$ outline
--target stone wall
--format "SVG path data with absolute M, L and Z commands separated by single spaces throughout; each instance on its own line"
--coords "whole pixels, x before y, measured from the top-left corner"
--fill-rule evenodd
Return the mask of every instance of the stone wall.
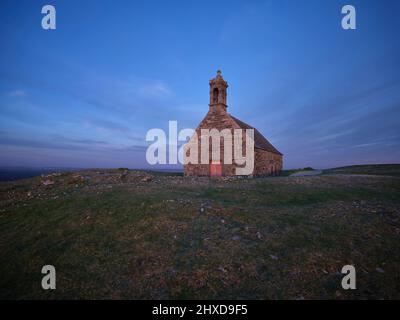
M 261 176 L 278 174 L 282 169 L 282 156 L 260 149 L 255 149 L 255 154 L 253 176 Z M 188 164 L 184 166 L 184 174 L 188 176 L 210 176 L 210 164 Z M 236 175 L 236 169 L 237 165 L 233 164 L 222 164 L 222 176 L 232 176 Z
M 188 164 L 184 166 L 184 175 L 209 176 L 210 174 L 210 164 L 200 164 L 201 154 L 201 129 L 216 129 L 220 131 L 229 128 L 233 137 L 233 129 L 241 129 L 229 116 L 226 112 L 226 106 L 221 104 L 211 105 L 209 111 L 196 130 L 196 133 L 198 138 L 197 142 L 198 146 L 198 164 Z M 220 148 L 220 159 L 222 164 L 222 175 L 227 176 L 234 175 L 236 166 L 232 164 L 223 164 L 224 146 L 223 139 L 221 139 Z M 210 138 L 209 145 L 209 163 L 212 163 L 212 144 Z M 186 148 L 193 143 L 193 138 L 187 143 Z
M 212 144 L 210 138 L 209 145 L 209 164 L 201 164 L 201 129 L 216 129 L 220 132 L 227 129 L 230 130 L 233 138 L 233 129 L 242 129 L 229 115 L 226 110 L 226 105 L 222 103 L 215 104 L 210 104 L 210 108 L 209 111 L 196 130 L 197 138 L 197 164 L 190 164 L 184 165 L 184 174 L 190 176 L 210 176 L 210 164 L 212 161 Z M 254 152 L 254 169 L 252 175 L 269 175 L 278 173 L 282 168 L 282 156 L 278 154 L 261 149 L 255 147 Z M 236 175 L 236 164 L 224 164 L 224 140 L 221 138 L 220 145 L 220 159 L 222 166 L 222 176 L 231 176 Z M 189 156 L 188 148 L 194 145 L 195 136 L 194 135 L 185 146 L 185 151 Z M 245 155 L 246 136 L 243 132 L 243 142 L 242 146 L 243 154 Z M 233 148 L 232 149 L 232 155 L 234 155 Z
M 258 176 L 267 175 L 271 175 L 279 173 L 282 169 L 282 156 L 265 150 L 259 149 L 255 149 L 255 162 L 254 175 L 260 175 Z

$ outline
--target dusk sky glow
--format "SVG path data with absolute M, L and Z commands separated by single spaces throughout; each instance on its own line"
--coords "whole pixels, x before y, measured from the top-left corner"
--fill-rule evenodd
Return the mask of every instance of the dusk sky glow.
M 384 163 L 400 163 L 400 1 L 381 0 L 343 1 L 296 0 L 242 1 L 47 1 L 57 9 L 57 30 L 41 29 L 41 7 L 48 2 L 21 0 L 1 0 L 0 6 L 0 166 L 103 167 L 148 168 L 145 157 L 147 131 L 153 128 L 168 129 L 168 121 L 177 120 L 179 129 L 196 127 L 208 111 L 209 82 L 219 68 L 228 84 L 228 112 L 255 127 L 284 155 L 284 168 L 312 167 L 324 168 L 355 164 Z M 349 2 L 357 8 L 357 30 L 341 29 L 341 7 Z

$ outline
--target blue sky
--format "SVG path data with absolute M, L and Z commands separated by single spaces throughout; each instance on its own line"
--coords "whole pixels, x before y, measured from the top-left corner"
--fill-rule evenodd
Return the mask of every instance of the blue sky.
M 236 117 L 256 127 L 284 154 L 284 168 L 312 166 L 318 168 L 367 163 L 400 163 L 400 2 L 387 0 L 338 1 L 334 0 L 204 1 L 63 1 L 1 0 L 0 5 L 0 166 L 148 167 L 145 158 L 145 133 L 152 128 L 167 128 L 169 120 L 177 120 L 179 129 L 196 127 L 208 110 L 209 80 L 219 68 L 228 84 L 228 111 Z M 48 31 L 41 29 L 41 7 L 46 4 L 55 5 L 57 12 L 57 29 Z M 341 29 L 341 7 L 346 4 L 354 4 L 357 14 L 357 30 Z

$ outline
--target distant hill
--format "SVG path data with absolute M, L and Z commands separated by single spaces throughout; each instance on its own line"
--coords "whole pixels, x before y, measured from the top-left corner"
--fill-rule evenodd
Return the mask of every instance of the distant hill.
M 80 168 L 58 167 L 46 167 L 42 168 L 32 167 L 0 167 L 0 181 L 13 181 L 23 179 L 31 178 L 45 174 L 65 172 L 71 172 L 81 170 L 85 170 Z M 183 175 L 183 170 L 178 168 L 171 169 L 156 169 L 152 170 L 148 169 L 137 169 L 140 171 L 145 171 L 152 172 L 159 175 Z M 130 170 L 127 168 L 119 168 L 119 170 Z
M 400 176 L 400 164 L 372 164 L 370 165 L 357 165 L 341 167 L 323 170 L 323 173 L 328 174 L 360 174 L 377 175 L 396 176 Z
M 66 172 L 80 170 L 77 168 L 56 168 L 46 167 L 42 168 L 28 167 L 0 167 L 0 181 L 11 181 L 23 179 L 30 178 L 44 174 L 59 172 Z

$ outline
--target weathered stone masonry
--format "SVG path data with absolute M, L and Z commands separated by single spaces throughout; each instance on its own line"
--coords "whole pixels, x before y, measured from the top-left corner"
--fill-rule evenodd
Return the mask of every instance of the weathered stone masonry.
M 282 170 L 283 155 L 256 129 L 230 115 L 227 111 L 227 92 L 228 84 L 222 77 L 219 69 L 217 75 L 214 79 L 210 80 L 210 98 L 209 111 L 196 130 L 198 142 L 198 164 L 188 164 L 184 165 L 184 171 L 185 175 L 206 176 L 215 175 L 230 176 L 235 175 L 236 164 L 225 164 L 223 160 L 224 148 L 224 143 L 222 138 L 220 142 L 221 152 L 220 160 L 222 161 L 218 164 L 211 164 L 211 140 L 209 144 L 210 156 L 210 164 L 200 164 L 201 133 L 201 129 L 216 129 L 220 131 L 226 129 L 230 129 L 233 137 L 233 129 L 254 129 L 254 169 L 252 175 L 258 176 L 261 175 L 272 175 L 277 173 Z M 243 136 L 243 154 L 245 154 L 245 136 Z

